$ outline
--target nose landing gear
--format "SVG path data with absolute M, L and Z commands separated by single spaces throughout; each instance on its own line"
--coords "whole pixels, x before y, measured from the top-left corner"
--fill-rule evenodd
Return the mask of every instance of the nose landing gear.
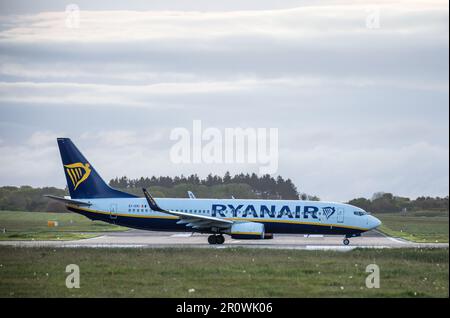
M 361 233 L 354 233 L 350 234 L 346 234 L 344 240 L 343 239 L 343 244 L 346 245 L 346 246 L 350 244 L 350 243 L 349 239 L 353 237 L 360 237 L 361 235 Z
M 208 243 L 212 245 L 217 244 L 223 244 L 225 241 L 225 239 L 223 235 L 210 235 L 208 238 Z

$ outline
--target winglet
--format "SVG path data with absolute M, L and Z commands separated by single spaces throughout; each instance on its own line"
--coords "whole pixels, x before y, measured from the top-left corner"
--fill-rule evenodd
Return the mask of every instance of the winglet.
M 157 204 L 155 200 L 153 198 L 145 188 L 142 188 L 145 197 L 148 203 L 150 208 L 154 211 L 161 212 L 165 212 L 165 210 L 161 209 Z
M 196 199 L 196 198 L 193 192 L 189 191 L 187 191 L 188 195 L 190 199 Z

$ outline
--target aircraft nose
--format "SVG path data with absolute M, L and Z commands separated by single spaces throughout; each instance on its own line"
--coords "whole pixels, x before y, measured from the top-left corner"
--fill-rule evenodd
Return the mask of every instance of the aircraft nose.
M 369 216 L 369 220 L 370 228 L 373 229 L 374 229 L 380 226 L 382 222 L 377 218 L 373 216 Z

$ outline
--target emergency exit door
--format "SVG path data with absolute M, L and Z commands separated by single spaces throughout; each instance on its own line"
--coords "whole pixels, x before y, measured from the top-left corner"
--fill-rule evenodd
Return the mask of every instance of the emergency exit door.
M 111 204 L 110 207 L 110 215 L 109 213 L 110 219 L 114 219 L 113 220 L 117 219 L 117 204 Z
M 337 213 L 337 223 L 344 223 L 344 208 L 338 208 Z

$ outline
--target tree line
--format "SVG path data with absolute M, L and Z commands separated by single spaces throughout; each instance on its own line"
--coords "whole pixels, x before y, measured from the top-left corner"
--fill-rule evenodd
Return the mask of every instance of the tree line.
M 396 196 L 391 193 L 378 192 L 373 195 L 371 199 L 363 198 L 357 198 L 349 201 L 348 203 L 359 207 L 367 211 L 375 213 L 411 211 L 431 210 L 448 211 L 449 209 L 449 196 L 443 197 L 430 197 L 421 196 L 414 200 L 406 197 Z
M 241 174 L 232 176 L 228 173 L 223 176 L 210 175 L 203 179 L 196 175 L 175 177 L 158 177 L 131 179 L 125 177 L 115 178 L 110 181 L 111 186 L 142 197 L 142 187 L 148 188 L 155 197 L 187 197 L 187 191 L 191 191 L 199 198 L 223 198 L 250 199 L 280 199 L 319 200 L 318 197 L 299 192 L 291 180 L 280 176 L 276 178 L 266 175 L 259 177 L 255 174 Z M 11 186 L 0 187 L 0 210 L 23 211 L 43 211 L 62 212 L 66 211 L 64 204 L 44 198 L 45 194 L 60 196 L 68 195 L 68 190 L 53 187 L 35 188 L 28 186 L 15 187 Z M 357 198 L 349 201 L 348 203 L 359 207 L 369 212 L 378 213 L 410 211 L 449 211 L 449 197 L 428 197 L 423 196 L 413 199 L 394 195 L 391 193 L 377 192 L 370 199 L 364 198 Z
M 11 211 L 24 211 L 37 212 L 41 211 L 62 212 L 67 211 L 64 205 L 53 200 L 48 199 L 43 195 L 52 195 L 61 196 L 67 195 L 67 190 L 52 187 L 34 188 L 30 186 L 23 186 L 19 187 L 9 186 L 0 187 L 0 210 Z
M 248 185 L 250 193 L 245 192 L 245 198 L 266 199 L 281 199 L 292 200 L 303 199 L 318 200 L 319 198 L 302 193 L 299 193 L 291 179 L 285 179 L 281 176 L 274 178 L 268 174 L 260 176 L 254 174 L 237 174 L 233 176 L 228 172 L 223 176 L 209 174 L 206 178 L 201 179 L 198 175 L 194 174 L 187 176 L 182 175 L 173 177 L 165 176 L 130 179 L 125 176 L 112 179 L 109 183 L 112 187 L 125 190 L 128 189 L 138 189 L 139 192 L 143 187 L 148 188 L 172 188 L 185 188 L 185 185 L 190 185 L 192 191 L 196 189 L 201 191 L 205 197 L 212 197 L 213 194 L 219 195 L 219 198 L 224 197 L 229 197 L 229 189 L 231 192 L 233 187 L 239 187 L 232 196 L 244 198 L 240 194 L 239 190 L 244 190 L 237 185 Z M 213 188 L 210 195 L 208 191 L 204 191 L 203 187 Z M 217 193 L 219 189 L 227 189 L 226 193 Z M 167 194 L 161 193 L 165 196 Z

